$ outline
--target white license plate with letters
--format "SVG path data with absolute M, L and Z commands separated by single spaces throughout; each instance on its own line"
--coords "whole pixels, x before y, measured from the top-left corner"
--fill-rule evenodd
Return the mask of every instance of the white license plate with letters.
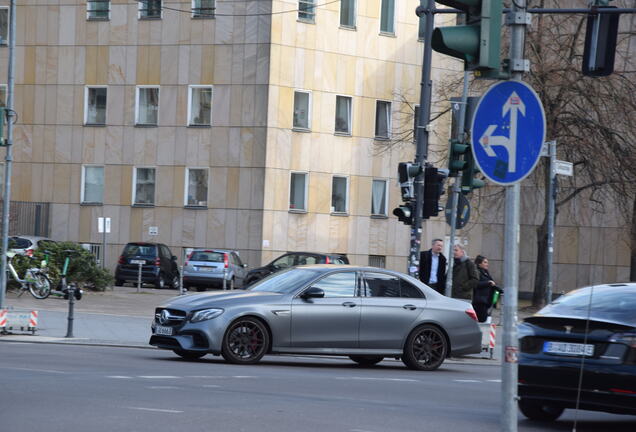
M 146 264 L 146 261 L 144 260 L 130 260 L 130 264 L 142 264 L 142 265 Z
M 155 334 L 159 335 L 163 335 L 172 336 L 173 334 L 173 328 L 164 326 L 162 326 L 159 325 L 155 327 Z
M 577 356 L 581 355 L 590 356 L 594 356 L 594 345 L 592 344 L 571 343 L 567 342 L 555 342 L 551 341 L 544 343 L 544 352 L 551 354 L 570 355 Z

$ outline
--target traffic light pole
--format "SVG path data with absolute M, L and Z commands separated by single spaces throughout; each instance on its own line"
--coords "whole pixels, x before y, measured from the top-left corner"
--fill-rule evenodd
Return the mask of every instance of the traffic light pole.
M 427 5 L 418 7 L 418 13 L 425 14 L 425 32 L 421 80 L 420 113 L 418 120 L 416 136 L 416 149 L 415 162 L 424 168 L 427 159 L 428 152 L 430 109 L 432 86 L 431 80 L 432 48 L 431 44 L 434 24 L 434 16 L 435 4 L 434 0 L 424 0 Z M 419 275 L 419 254 L 421 241 L 424 192 L 424 169 L 414 180 L 415 209 L 412 222 L 408 268 L 408 273 L 417 279 Z
M 451 226 L 449 239 L 450 249 L 448 260 L 448 266 L 445 290 L 445 294 L 448 298 L 452 296 L 453 271 L 454 258 L 453 260 L 453 248 L 455 243 L 455 239 L 457 218 L 457 210 L 460 191 L 461 177 L 455 177 L 452 189 L 451 204 Z M 467 108 L 468 93 L 469 75 L 469 71 L 464 71 L 464 78 L 463 89 L 459 114 L 458 127 L 458 138 L 460 143 L 464 144 L 466 140 L 465 127 L 465 120 Z
M 518 288 L 519 272 L 519 246 L 520 196 L 520 181 L 506 188 L 504 259 L 504 287 L 505 293 L 503 311 L 503 346 L 504 350 L 502 361 L 502 403 L 501 430 L 505 432 L 516 432 L 518 428 L 518 417 L 517 408 L 518 394 L 517 390 L 518 382 L 518 355 L 519 349 L 517 331 Z M 526 26 L 528 22 L 526 12 L 526 0 L 515 0 L 512 4 L 512 10 L 507 14 L 506 23 L 511 26 L 510 65 L 513 80 L 522 81 L 523 73 L 529 66 L 527 61 L 523 58 Z

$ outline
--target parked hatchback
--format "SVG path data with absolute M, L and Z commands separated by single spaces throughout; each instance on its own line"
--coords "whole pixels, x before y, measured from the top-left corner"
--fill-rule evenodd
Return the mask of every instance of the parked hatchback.
M 34 250 L 42 247 L 46 248 L 46 244 L 56 243 L 50 239 L 45 237 L 24 235 L 17 235 L 9 237 L 9 249 L 13 252 L 19 254 L 23 254 L 31 256 Z
M 180 280 L 177 259 L 166 245 L 157 243 L 153 243 L 137 242 L 138 243 L 128 243 L 124 248 L 117 265 L 115 273 L 115 286 L 121 286 L 127 281 L 135 283 L 138 279 L 139 267 L 141 263 L 141 282 L 144 283 L 154 284 L 156 288 L 164 288 L 168 286 L 175 289 L 180 289 Z
M 183 284 L 185 288 L 196 287 L 198 291 L 204 291 L 209 287 L 233 289 L 244 285 L 245 278 L 247 274 L 247 265 L 242 262 L 237 252 L 231 250 L 217 249 L 195 249 L 188 256 L 183 268 Z
M 342 254 L 325 254 L 306 252 L 290 252 L 281 256 L 263 267 L 256 268 L 249 271 L 246 277 L 245 284 L 248 285 L 278 271 L 291 267 L 299 265 L 326 264 L 349 264 L 348 258 Z

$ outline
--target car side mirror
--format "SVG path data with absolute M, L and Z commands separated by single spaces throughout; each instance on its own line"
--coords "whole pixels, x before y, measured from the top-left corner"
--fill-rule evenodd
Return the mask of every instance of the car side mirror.
M 177 261 L 178 257 L 177 256 L 173 256 L 170 258 L 174 261 Z
M 311 287 L 305 291 L 301 296 L 301 298 L 305 299 L 314 298 L 324 298 L 325 293 L 323 289 L 316 287 Z

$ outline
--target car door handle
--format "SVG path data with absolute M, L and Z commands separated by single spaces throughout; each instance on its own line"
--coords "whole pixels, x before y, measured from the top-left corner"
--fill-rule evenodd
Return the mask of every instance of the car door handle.
M 341 304 L 345 307 L 349 307 L 351 308 L 356 306 L 356 303 L 352 302 L 345 302 Z
M 410 304 L 407 304 L 403 306 L 403 308 L 409 310 L 414 310 L 418 308 L 414 305 Z

